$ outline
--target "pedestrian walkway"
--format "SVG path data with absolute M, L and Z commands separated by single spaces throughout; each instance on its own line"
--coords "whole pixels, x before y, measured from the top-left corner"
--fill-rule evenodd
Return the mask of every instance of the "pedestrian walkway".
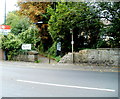
M 46 57 L 39 55 L 39 57 L 40 63 L 38 64 L 43 64 L 41 63 L 47 64 L 43 66 L 45 67 L 55 69 L 60 69 L 75 70 L 79 70 L 88 71 L 92 71 L 107 72 L 118 72 L 119 70 L 118 71 L 119 68 L 115 66 L 116 67 L 112 66 L 113 67 L 109 66 L 100 66 L 99 64 L 99 66 L 95 64 L 94 65 L 92 64 L 84 64 L 86 63 L 78 64 L 72 64 L 58 63 L 54 60 L 52 59 L 50 59 L 50 64 L 53 64 L 49 66 L 50 65 L 46 65 L 49 64 L 49 59 Z
M 119 71 L 118 67 L 103 66 L 91 66 L 93 65 L 90 66 L 86 64 L 66 64 L 52 63 L 48 64 L 50 63 L 37 63 L 27 62 L 13 61 L 0 61 L 0 65 L 1 67 L 3 63 L 5 67 L 6 66 L 17 66 L 21 67 L 36 68 L 49 69 L 53 69 L 58 70 L 56 69 L 63 70 L 75 70 L 80 71 L 78 70 L 83 71 L 88 71 L 103 72 L 120 72 L 120 69 Z
M 47 57 L 40 55 L 39 55 L 38 59 L 40 62 L 41 63 L 51 63 L 56 64 L 57 62 L 53 59 L 50 58 L 50 59 Z

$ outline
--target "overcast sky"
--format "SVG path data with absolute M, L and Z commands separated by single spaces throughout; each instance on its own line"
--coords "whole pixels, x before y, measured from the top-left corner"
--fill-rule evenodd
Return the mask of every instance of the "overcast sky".
M 6 0 L 6 13 L 11 12 L 9 11 L 13 11 L 17 9 L 18 9 L 15 5 L 17 2 L 17 0 Z M 5 0 L 0 0 L 0 24 L 3 24 L 4 23 L 4 19 L 5 7 Z

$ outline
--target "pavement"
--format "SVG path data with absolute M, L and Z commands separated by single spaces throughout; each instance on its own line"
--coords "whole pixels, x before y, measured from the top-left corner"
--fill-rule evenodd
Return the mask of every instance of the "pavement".
M 50 64 L 46 61 L 47 62 L 42 62 L 38 63 L 28 62 L 14 61 L 0 61 L 0 64 L 4 64 L 5 63 L 9 64 L 12 63 L 16 66 L 20 66 L 18 67 L 22 66 L 34 68 L 38 68 L 51 69 L 55 69 L 70 70 L 76 70 L 85 71 L 89 71 L 104 72 L 120 72 L 120 67 L 108 66 L 100 66 L 89 64 L 65 64 L 61 63 L 51 62 Z
M 77 64 L 73 63 L 75 64 L 61 63 L 57 63 L 54 59 L 50 59 L 50 64 L 52 64 L 52 66 L 46 65 L 44 67 L 44 68 L 47 67 L 48 68 L 59 69 L 74 70 L 90 71 L 107 72 L 120 72 L 120 67 L 118 66 L 107 66 L 103 65 L 105 66 L 98 64 L 100 65 L 96 64 L 89 64 L 85 63 Z M 49 64 L 49 59 L 46 57 L 39 55 L 39 57 L 40 63 L 38 64 L 45 64 Z M 39 67 L 44 66 L 42 65 L 38 65 L 40 66 L 36 66 Z
M 39 55 L 38 61 L 39 60 L 41 61 L 38 63 L 30 62 L 16 61 L 8 61 L 0 60 L 0 65 L 1 63 L 5 64 L 3 63 L 8 63 L 8 64 L 12 62 L 14 64 L 16 64 L 16 66 L 20 66 L 19 64 L 21 64 L 21 66 L 29 66 L 27 67 L 38 68 L 42 68 L 57 69 L 72 70 L 77 70 L 86 71 L 90 71 L 105 72 L 120 72 L 120 66 L 116 67 L 118 66 L 105 66 L 98 64 L 100 65 L 94 64 L 89 64 L 85 63 L 77 64 L 73 64 L 61 63 L 57 63 L 54 59 L 50 59 L 50 63 L 49 64 L 49 59 L 46 57 Z

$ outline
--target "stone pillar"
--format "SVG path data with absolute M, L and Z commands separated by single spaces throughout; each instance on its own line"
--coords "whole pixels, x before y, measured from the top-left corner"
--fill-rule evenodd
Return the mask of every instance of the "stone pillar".
M 0 50 L 0 60 L 3 60 L 4 58 L 4 52 L 1 48 Z

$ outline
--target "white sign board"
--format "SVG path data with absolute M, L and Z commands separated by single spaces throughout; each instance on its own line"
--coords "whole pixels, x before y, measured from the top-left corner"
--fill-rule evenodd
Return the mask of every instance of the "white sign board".
M 31 50 L 31 44 L 22 44 L 22 50 Z
M 11 27 L 8 25 L 0 25 L 0 34 L 5 35 L 6 35 L 11 31 Z
M 0 35 L 8 35 L 8 32 L 0 32 Z
M 57 50 L 60 51 L 61 51 L 61 42 L 58 42 L 57 45 Z
M 0 32 L 5 33 L 7 33 L 11 31 L 10 29 L 0 29 Z

